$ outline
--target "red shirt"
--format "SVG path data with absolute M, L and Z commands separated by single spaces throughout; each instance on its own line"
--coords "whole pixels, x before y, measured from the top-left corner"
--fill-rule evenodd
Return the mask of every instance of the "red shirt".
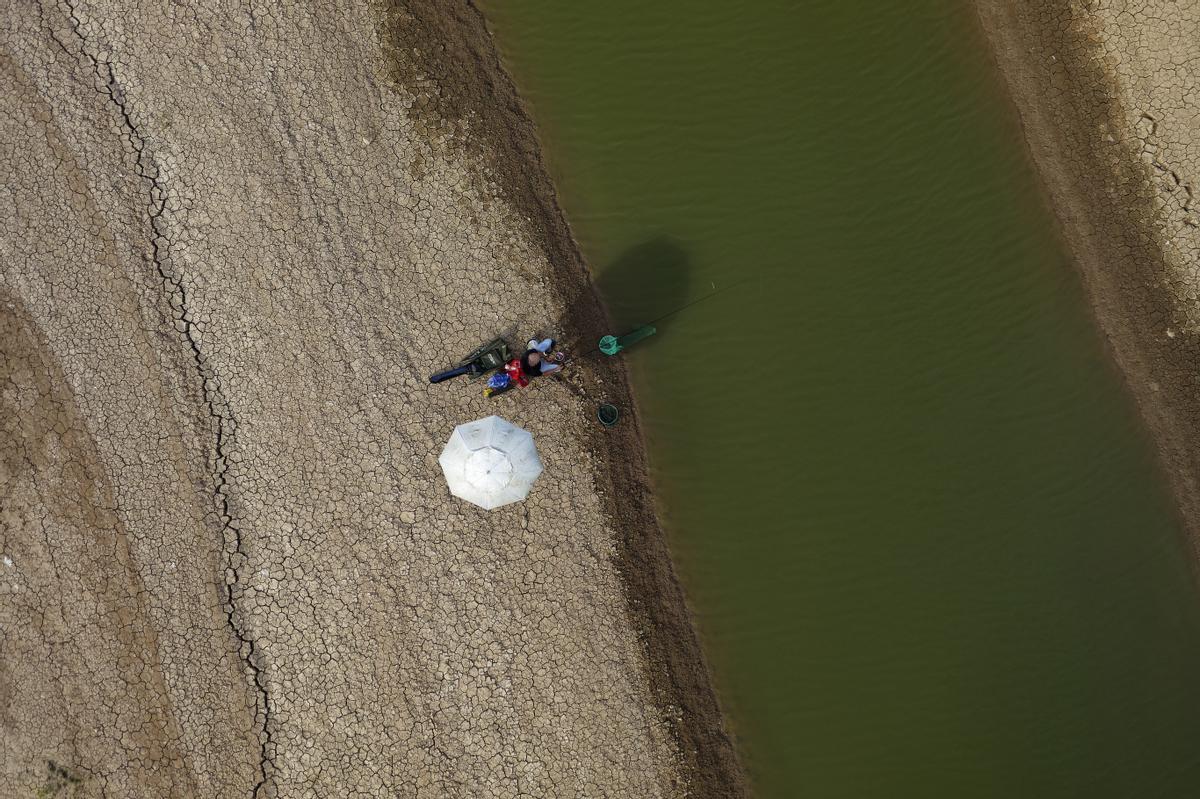
M 529 382 L 523 371 L 520 357 L 513 359 L 504 365 L 504 369 L 511 381 L 515 381 L 519 386 L 524 387 L 528 386 Z

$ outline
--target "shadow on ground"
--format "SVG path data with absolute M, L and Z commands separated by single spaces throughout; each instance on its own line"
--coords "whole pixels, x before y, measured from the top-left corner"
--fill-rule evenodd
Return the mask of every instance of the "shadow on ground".
M 642 325 L 653 323 L 658 331 L 657 335 L 638 343 L 639 348 L 650 347 L 668 331 L 673 318 L 662 318 L 686 303 L 692 278 L 692 267 L 688 254 L 678 242 L 666 236 L 660 236 L 631 247 L 609 264 L 598 270 L 594 281 L 612 324 L 612 330 L 579 330 L 580 340 L 576 346 L 594 347 L 601 336 L 606 334 L 623 335 Z M 585 311 L 594 301 L 585 293 L 569 303 L 566 315 L 559 323 L 560 330 L 577 330 L 576 320 L 595 317 Z

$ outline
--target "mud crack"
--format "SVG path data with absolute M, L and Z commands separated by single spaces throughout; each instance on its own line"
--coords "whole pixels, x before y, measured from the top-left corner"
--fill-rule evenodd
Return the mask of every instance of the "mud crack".
M 239 602 L 244 596 L 243 570 L 248 560 L 243 532 L 235 520 L 233 510 L 235 500 L 228 474 L 236 442 L 237 420 L 222 389 L 220 378 L 202 351 L 202 335 L 192 311 L 187 287 L 171 258 L 172 242 L 167 225 L 169 193 L 160 166 L 151 150 L 147 136 L 141 132 L 128 107 L 126 95 L 113 62 L 102 55 L 93 55 L 74 1 L 62 0 L 71 29 L 79 43 L 78 51 L 93 68 L 96 91 L 105 96 L 118 113 L 133 155 L 136 173 L 147 185 L 151 262 L 164 287 L 174 326 L 187 346 L 200 380 L 202 395 L 214 434 L 212 477 L 214 497 L 220 521 L 224 558 L 223 581 L 225 588 L 224 613 L 256 691 L 255 723 L 261 725 L 259 777 L 250 792 L 251 799 L 257 799 L 268 785 L 275 770 L 275 746 L 272 735 L 271 705 L 264 659 L 247 627 Z M 50 35 L 63 50 L 69 49 L 52 30 Z
M 1154 169 L 1163 194 L 1170 197 L 1179 210 L 1183 225 L 1194 229 L 1200 227 L 1200 221 L 1193 205 L 1195 197 L 1192 185 L 1181 177 L 1179 171 L 1164 161 L 1161 156 L 1164 148 L 1158 140 L 1160 123 L 1158 118 L 1147 112 L 1142 112 L 1137 121 L 1136 129 L 1137 139 L 1141 145 L 1139 156 Z

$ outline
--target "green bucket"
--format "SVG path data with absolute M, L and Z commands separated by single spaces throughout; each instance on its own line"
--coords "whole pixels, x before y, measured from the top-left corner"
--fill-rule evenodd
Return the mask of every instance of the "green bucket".
M 603 426 L 610 427 L 616 424 L 619 418 L 619 410 L 615 405 L 609 404 L 603 404 L 598 407 L 597 415 L 598 419 Z

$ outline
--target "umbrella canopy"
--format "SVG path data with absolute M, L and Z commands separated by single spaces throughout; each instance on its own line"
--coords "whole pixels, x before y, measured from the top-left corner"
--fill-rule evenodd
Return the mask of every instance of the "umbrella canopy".
M 530 433 L 495 415 L 456 427 L 439 458 L 440 463 L 452 494 L 488 510 L 524 499 L 543 468 Z

